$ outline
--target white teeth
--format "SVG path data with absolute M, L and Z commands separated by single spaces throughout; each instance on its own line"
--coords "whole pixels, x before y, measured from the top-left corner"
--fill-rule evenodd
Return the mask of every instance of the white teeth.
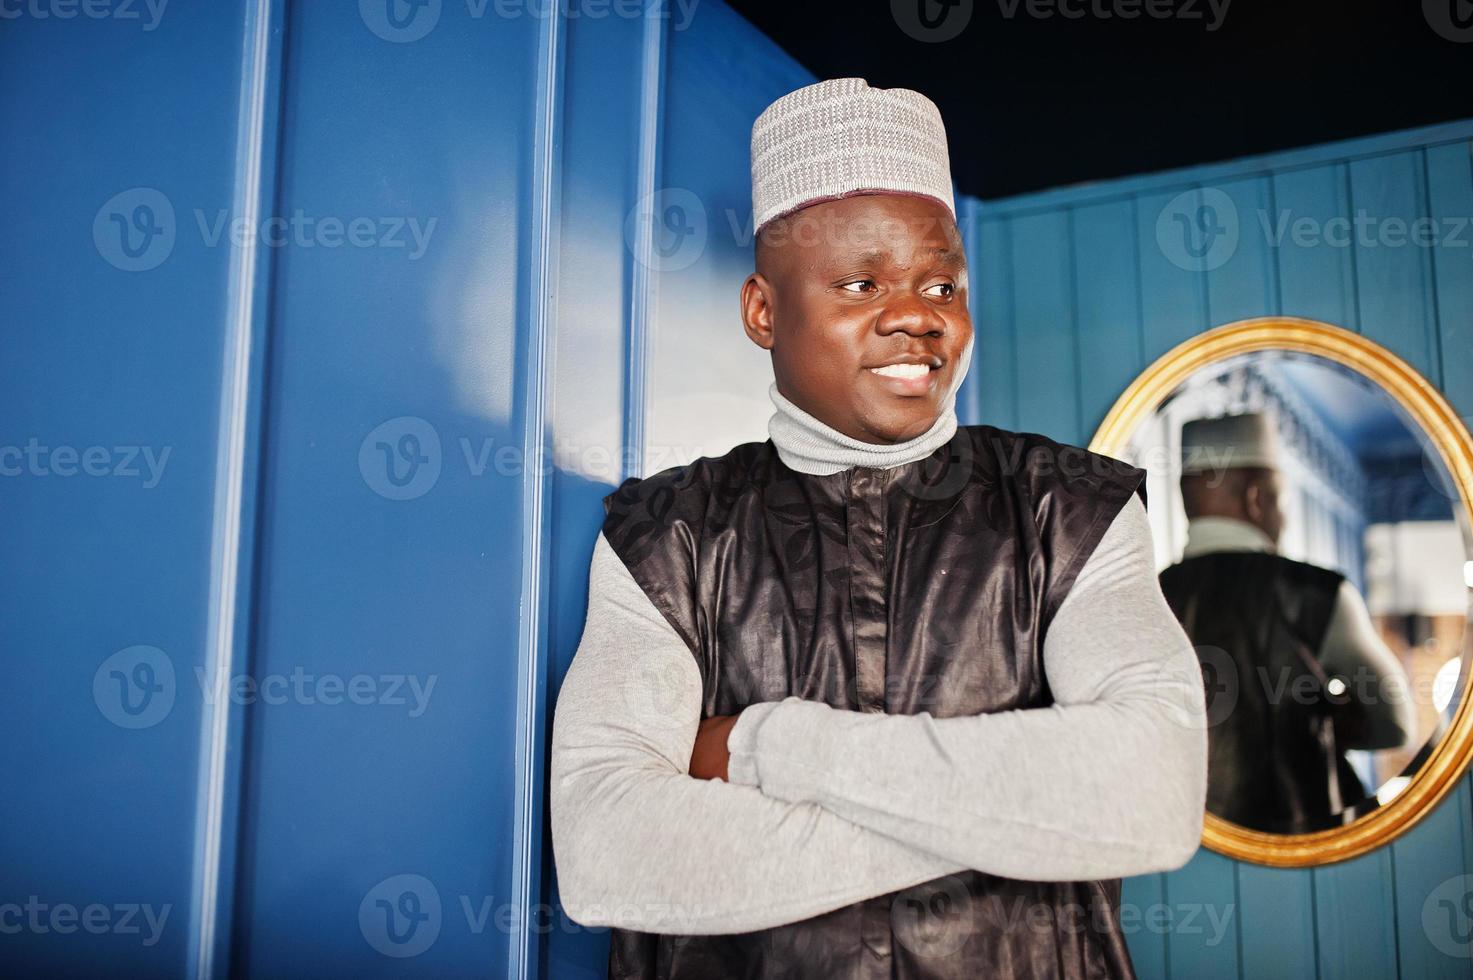
M 892 377 L 905 378 L 915 378 L 929 374 L 930 368 L 924 364 L 893 364 L 869 369 L 878 374 Z

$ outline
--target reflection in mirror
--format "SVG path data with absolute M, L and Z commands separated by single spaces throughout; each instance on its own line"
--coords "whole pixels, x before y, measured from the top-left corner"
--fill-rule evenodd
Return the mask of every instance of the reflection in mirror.
M 1355 371 L 1327 358 L 1287 351 L 1259 351 L 1213 362 L 1188 378 L 1134 431 L 1125 457 L 1149 470 L 1148 497 L 1163 591 L 1197 649 L 1206 688 L 1209 730 L 1208 811 L 1239 826 L 1271 833 L 1307 833 L 1347 824 L 1386 803 L 1403 789 L 1445 733 L 1465 687 L 1468 602 L 1473 576 L 1467 519 L 1455 485 L 1432 443 L 1393 398 Z

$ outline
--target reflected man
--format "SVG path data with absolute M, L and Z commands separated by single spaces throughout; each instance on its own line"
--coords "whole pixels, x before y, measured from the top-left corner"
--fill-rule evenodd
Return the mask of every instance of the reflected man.
M 1414 736 L 1415 724 L 1406 671 L 1377 634 L 1361 595 L 1343 574 L 1277 554 L 1283 524 L 1279 449 L 1272 417 L 1259 412 L 1185 422 L 1182 431 L 1181 497 L 1189 521 L 1183 558 L 1160 574 L 1163 593 L 1196 647 L 1203 670 L 1209 718 L 1208 812 L 1242 826 L 1277 833 L 1307 833 L 1348 822 L 1355 814 L 1347 811 L 1369 795 L 1343 755 L 1344 750 L 1400 748 Z

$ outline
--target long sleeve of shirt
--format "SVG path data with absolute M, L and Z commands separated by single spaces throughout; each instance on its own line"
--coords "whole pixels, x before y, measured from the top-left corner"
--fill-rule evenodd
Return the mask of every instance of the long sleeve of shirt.
M 1408 675 L 1395 655 L 1378 635 L 1363 599 L 1349 579 L 1341 582 L 1332 614 L 1321 644 L 1319 660 L 1326 670 L 1344 677 L 1357 709 L 1354 737 L 1340 738 L 1340 748 L 1371 749 L 1393 749 L 1405 747 L 1416 733 L 1416 715 Z
M 552 734 L 549 807 L 555 861 L 562 906 L 576 923 L 668 934 L 716 934 L 752 931 L 787 924 L 962 870 L 962 865 L 857 825 L 815 804 L 778 801 L 753 788 L 689 776 L 689 765 L 702 710 L 702 680 L 691 650 L 652 604 L 602 534 L 596 542 L 590 569 L 588 612 L 581 640 L 557 697 Z
M 1110 527 L 1047 628 L 1042 655 L 1054 705 L 952 718 L 848 711 L 793 697 L 747 708 L 729 734 L 730 778 L 780 801 L 816 803 L 851 821 L 983 872 L 1032 880 L 1083 880 L 1169 870 L 1183 865 L 1199 845 L 1205 803 L 1207 751 L 1204 687 L 1194 649 L 1162 595 L 1155 571 L 1149 523 L 1142 503 L 1134 496 Z

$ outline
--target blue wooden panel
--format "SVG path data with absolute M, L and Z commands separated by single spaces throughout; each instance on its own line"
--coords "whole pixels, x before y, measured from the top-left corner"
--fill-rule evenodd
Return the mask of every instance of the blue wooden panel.
M 469 8 L 451 6 L 410 23 L 410 36 L 369 16 L 372 7 L 294 4 L 289 22 L 279 213 L 312 218 L 316 232 L 275 250 L 267 451 L 260 547 L 259 639 L 252 674 L 264 695 L 252 705 L 235 971 L 246 974 L 463 975 L 506 971 L 516 930 L 503 924 L 512 896 L 516 844 L 517 718 L 523 550 L 543 547 L 525 536 L 525 412 L 537 411 L 524 373 L 541 355 L 528 290 L 536 260 L 539 184 L 550 177 L 536 156 L 543 19 L 531 16 L 477 20 Z M 364 230 L 355 240 L 326 236 L 333 218 Z M 278 679 L 307 681 L 282 697 Z
M 178 976 L 186 973 L 195 908 L 194 867 L 200 735 L 205 704 L 196 676 L 209 648 L 208 611 L 218 568 L 210 552 L 217 482 L 217 428 L 232 246 L 205 237 L 197 223 L 233 207 L 243 11 L 237 2 L 133 10 L 135 17 L 43 16 L 48 7 L 9 6 L 0 38 L 0 123 L 9 151 L 0 155 L 0 195 L 7 227 L 0 243 L 0 536 L 0 646 L 8 670 L 0 699 L 5 819 L 0 821 L 0 902 L 34 906 L 19 924 L 7 913 L 0 958 L 12 976 Z
M 1429 214 L 1437 228 L 1436 245 L 1431 249 L 1436 283 L 1436 305 L 1443 364 L 1443 390 L 1466 421 L 1473 418 L 1473 223 L 1473 164 L 1470 160 L 1470 141 L 1461 141 L 1428 148 L 1425 156 L 1428 178 Z
M 1469 824 L 1470 800 L 1466 780 L 1460 780 L 1456 789 L 1408 833 L 1393 842 L 1397 938 L 1396 949 L 1401 976 L 1423 978 L 1466 978 L 1470 972 L 1466 936 L 1458 924 L 1467 922 L 1466 899 L 1473 881 L 1467 876 L 1468 856 L 1464 851 L 1463 830 Z
M 1074 212 L 1072 245 L 1080 358 L 1080 400 L 1085 439 L 1096 429 L 1120 393 L 1145 366 L 1141 333 L 1139 257 L 1135 244 L 1136 220 L 1132 201 L 1121 200 L 1083 206 Z
M 552 425 L 558 455 L 553 487 L 552 583 L 549 705 L 555 704 L 562 679 L 576 651 L 586 613 L 589 562 L 603 514 L 601 500 L 624 476 L 621 456 L 626 375 L 629 363 L 626 347 L 634 280 L 632 255 L 626 244 L 626 220 L 637 199 L 642 135 L 660 130 L 658 111 L 647 114 L 643 102 L 646 83 L 658 88 L 663 23 L 656 20 L 650 33 L 641 19 L 568 20 L 559 266 L 575 276 L 579 287 L 557 293 L 557 346 Z M 547 932 L 541 977 L 599 980 L 607 976 L 608 929 L 589 929 L 569 920 L 558 902 L 549 827 L 542 837 L 546 902 L 557 911 Z
M 978 351 L 981 340 L 979 291 L 982 287 L 979 260 L 981 246 L 977 201 L 959 193 L 956 198 L 959 225 L 968 266 L 968 310 L 973 322 L 974 339 L 973 354 L 967 377 L 958 392 L 955 410 L 960 424 L 977 424 L 982 418 L 982 386 L 979 379 L 980 365 Z
M 1169 976 L 1207 980 L 1239 977 L 1239 960 L 1241 916 L 1236 877 L 1237 863 L 1204 848 L 1198 850 L 1186 866 L 1167 875 L 1165 890 L 1171 915 L 1171 928 L 1167 933 L 1167 952 Z
M 1321 976 L 1355 980 L 1398 976 L 1396 948 L 1396 894 L 1393 886 L 1391 850 L 1382 848 L 1358 858 L 1314 869 L 1316 905 L 1316 930 Z
M 1137 238 L 1141 284 L 1143 353 L 1148 363 L 1208 326 L 1203 268 L 1227 249 L 1220 227 L 1236 234 L 1240 228 L 1236 215 L 1220 211 L 1220 204 L 1205 212 L 1200 193 L 1193 188 L 1173 187 L 1159 192 L 1145 193 L 1136 198 Z
M 1316 976 L 1315 918 L 1313 880 L 1309 873 L 1300 869 L 1269 868 L 1241 861 L 1238 865 L 1238 898 L 1241 959 L 1240 976 L 1244 978 L 1271 977 L 1295 978 Z
M 1016 386 L 1019 410 L 1018 426 L 1023 430 L 1039 432 L 1065 443 L 1087 442 L 1079 417 L 1078 351 L 1074 321 L 1073 286 L 1070 266 L 1069 215 L 1063 212 L 1021 216 L 1011 222 L 1011 258 L 1014 280 L 1013 300 L 1016 350 Z
M 772 380 L 771 355 L 743 333 L 738 304 L 741 283 L 753 268 L 753 230 L 750 181 L 750 130 L 758 114 L 773 100 L 815 78 L 727 6 L 702 4 L 685 29 L 671 29 L 666 66 L 664 138 L 658 187 L 666 196 L 658 229 L 661 245 L 652 280 L 654 310 L 648 362 L 648 437 L 645 473 L 685 462 L 701 454 L 719 455 L 742 441 L 763 441 L 773 406 L 766 391 Z
M 1277 238 L 1278 210 L 1274 206 L 1269 180 L 1265 176 L 1216 183 L 1210 188 L 1225 201 L 1238 227 L 1237 247 L 1217 261 L 1206 262 L 1208 322 L 1215 325 L 1278 312 L 1278 293 L 1274 255 Z
M 1274 174 L 1272 183 L 1275 206 L 1270 225 L 1277 243 L 1274 252 L 1278 259 L 1282 314 L 1320 320 L 1354 330 L 1358 328 L 1352 248 L 1344 234 L 1349 233 L 1348 172 L 1345 164 L 1337 163 Z
M 1161 913 L 1155 910 L 1167 908 L 1165 888 L 1166 875 L 1161 874 L 1131 876 L 1122 880 L 1121 908 L 1119 918 L 1122 931 L 1125 936 L 1135 971 L 1139 980 L 1165 980 L 1168 976 L 1166 958 L 1166 930 L 1159 926 Z
M 1428 247 L 1414 243 L 1413 224 L 1426 218 L 1425 178 L 1420 149 L 1352 161 L 1349 166 L 1358 300 L 1363 334 L 1399 354 L 1435 384 L 1441 384 L 1441 368 L 1431 296 L 1431 265 Z
M 970 258 L 969 270 L 975 277 L 972 301 L 976 335 L 972 373 L 976 375 L 980 399 L 980 422 L 1008 429 L 1018 428 L 1016 330 L 1014 321 L 1011 228 L 1008 220 L 979 219 L 977 231 L 978 253 Z

